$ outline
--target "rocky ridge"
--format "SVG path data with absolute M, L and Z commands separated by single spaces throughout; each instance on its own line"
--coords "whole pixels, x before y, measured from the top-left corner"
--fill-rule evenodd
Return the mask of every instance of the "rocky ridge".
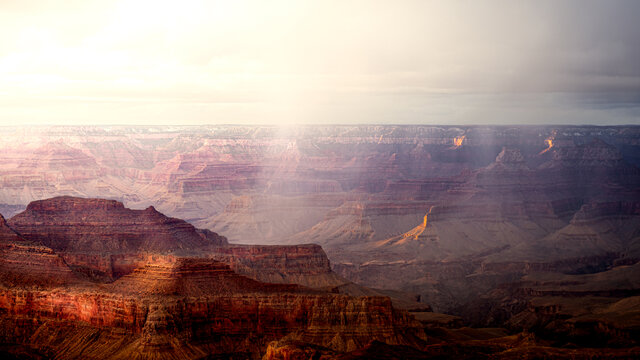
M 0 253 L 3 261 L 0 267 L 0 333 L 3 343 L 14 344 L 28 353 L 61 358 L 155 358 L 159 357 L 200 358 L 206 355 L 261 358 L 269 342 L 285 337 L 329 348 L 341 353 L 364 346 L 373 339 L 393 344 L 406 344 L 421 348 L 426 338 L 420 325 L 405 311 L 394 309 L 389 298 L 370 296 L 353 297 L 310 288 L 287 282 L 294 274 L 302 281 L 308 268 L 318 268 L 317 277 L 335 278 L 321 249 L 316 246 L 263 249 L 259 247 L 229 247 L 216 233 L 199 231 L 192 226 L 177 219 L 167 218 L 153 210 L 129 210 L 116 201 L 63 197 L 36 202 L 7 222 L 0 217 Z M 113 272 L 110 277 L 88 276 L 90 271 L 101 272 L 99 264 L 85 263 L 82 269 L 65 261 L 65 256 L 72 255 L 80 259 L 84 250 L 92 256 L 97 241 L 108 256 L 136 253 L 137 263 L 126 273 Z M 239 274 L 221 259 L 258 273 L 270 262 L 280 265 L 275 269 L 286 275 L 291 264 L 290 278 L 282 277 L 282 284 L 263 282 Z M 305 257 L 316 261 L 304 268 Z M 196 249 L 202 252 L 199 257 L 190 256 Z M 21 229 L 20 236 L 11 226 Z M 216 254 L 215 249 L 227 249 Z
M 459 312 L 466 307 L 478 309 L 474 304 L 534 273 L 544 272 L 560 280 L 566 275 L 604 272 L 638 262 L 638 222 L 640 146 L 638 127 L 546 126 L 366 126 L 304 127 L 285 130 L 266 127 L 223 126 L 191 128 L 86 128 L 6 129 L 12 142 L 2 142 L 0 209 L 13 215 L 33 200 L 60 195 L 109 197 L 141 210 L 151 205 L 167 214 L 186 219 L 199 227 L 214 229 L 241 248 L 248 244 L 266 243 L 293 246 L 261 255 L 242 248 L 215 256 L 232 264 L 232 269 L 250 277 L 279 282 L 296 281 L 338 292 L 353 286 L 333 283 L 343 278 L 370 286 L 416 294 L 438 311 Z M 127 258 L 122 252 L 102 256 L 79 253 L 59 253 L 74 271 L 98 282 L 112 282 L 143 264 L 144 257 Z M 335 275 L 326 275 L 326 268 L 310 248 L 298 244 L 320 243 L 330 260 Z M 281 255 L 300 246 L 305 249 L 292 259 L 290 273 Z M 40 163 L 34 153 L 44 146 L 50 153 Z M 563 283 L 559 280 L 556 291 L 563 299 Z M 609 291 L 624 290 L 614 283 Z M 306 260 L 315 267 L 302 267 Z M 517 299 L 520 293 L 505 293 Z M 507 301 L 498 305 L 511 309 Z

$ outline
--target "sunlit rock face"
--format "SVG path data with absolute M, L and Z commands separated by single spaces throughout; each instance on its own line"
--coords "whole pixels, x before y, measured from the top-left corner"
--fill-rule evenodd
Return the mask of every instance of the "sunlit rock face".
M 421 324 L 405 311 L 394 308 L 390 298 L 352 284 L 334 273 L 322 248 L 316 245 L 270 246 L 229 245 L 224 237 L 208 230 L 200 230 L 179 219 L 167 217 L 154 209 L 130 210 L 118 201 L 65 196 L 31 202 L 26 210 L 7 221 L 0 217 L 0 343 L 11 345 L 1 353 L 8 356 L 42 356 L 60 358 L 132 358 L 147 359 L 168 358 L 237 357 L 259 359 L 265 354 L 269 343 L 285 338 L 343 353 L 362 348 L 372 341 L 421 349 L 426 345 L 426 337 Z M 347 285 L 363 294 L 350 296 L 336 288 Z
M 640 213 L 640 131 L 639 127 L 523 126 L 496 127 L 416 126 L 313 126 L 283 129 L 272 127 L 216 126 L 208 127 L 135 127 L 6 129 L 9 141 L 0 142 L 0 208 L 8 218 L 26 209 L 28 202 L 63 195 L 116 199 L 141 214 L 150 206 L 171 217 L 184 219 L 198 228 L 213 230 L 233 245 L 209 258 L 228 263 L 235 272 L 265 282 L 294 282 L 313 287 L 339 287 L 343 281 L 351 280 L 367 286 L 416 294 L 436 310 L 455 312 L 466 317 L 463 307 L 478 308 L 478 299 L 535 272 L 561 277 L 567 274 L 596 273 L 635 264 L 639 258 Z M 146 259 L 137 253 L 132 258 L 119 249 L 129 246 L 111 244 L 109 255 L 62 252 L 58 256 L 91 278 L 112 280 L 130 273 Z M 273 244 L 282 248 L 253 248 L 250 244 Z M 310 242 L 323 246 L 321 252 L 309 246 Z M 170 246 L 164 250 L 181 251 Z
M 4 218 L 0 214 L 0 258 L 2 261 L 0 264 L 0 276 L 3 282 L 11 286 L 18 286 L 24 282 L 28 282 L 36 284 L 52 284 L 63 285 L 73 279 L 72 272 L 65 263 L 63 259 L 50 248 L 39 243 L 26 240 L 9 227 Z
M 43 244 L 46 249 L 60 257 L 75 270 L 113 280 L 130 273 L 156 255 L 195 256 L 216 259 L 231 266 L 234 271 L 265 282 L 276 283 L 294 283 L 315 287 L 331 287 L 349 282 L 333 273 L 325 253 L 319 245 L 301 245 L 273 246 L 249 245 L 230 245 L 225 238 L 209 230 L 198 229 L 181 219 L 167 217 L 151 207 L 144 210 L 127 209 L 120 201 L 65 196 L 31 202 L 25 210 L 4 223 L 8 237 L 18 237 L 17 231 L 25 244 Z

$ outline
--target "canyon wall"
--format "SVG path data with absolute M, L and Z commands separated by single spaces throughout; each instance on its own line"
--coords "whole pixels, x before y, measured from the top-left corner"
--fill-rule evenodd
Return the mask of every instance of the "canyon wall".
M 29 201 L 62 195 L 116 199 L 137 210 L 152 207 L 170 216 L 182 218 L 199 228 L 214 230 L 233 244 L 322 245 L 337 275 L 364 285 L 416 293 L 437 310 L 448 311 L 500 284 L 521 277 L 533 268 L 567 272 L 594 271 L 615 264 L 628 264 L 638 260 L 638 205 L 640 201 L 640 128 L 632 126 L 607 127 L 585 126 L 313 126 L 285 129 L 255 126 L 211 126 L 207 127 L 94 127 L 6 128 L 12 141 L 0 142 L 0 208 L 13 214 L 25 209 Z M 116 264 L 116 274 L 128 273 L 139 259 L 104 257 L 82 260 L 67 253 L 66 260 L 83 267 L 83 262 Z M 257 271 L 252 275 L 271 282 L 297 276 L 279 271 Z M 233 268 L 250 276 L 251 269 L 238 260 Z M 107 264 L 95 276 L 113 276 Z M 245 261 L 264 268 L 255 257 Z M 323 285 L 318 279 L 307 284 Z M 324 278 L 326 286 L 336 281 Z
M 420 324 L 406 311 L 395 309 L 387 296 L 350 296 L 303 286 L 294 282 L 304 283 L 320 288 L 347 283 L 331 271 L 328 259 L 319 246 L 251 246 L 229 245 L 224 238 L 210 231 L 202 231 L 181 220 L 167 217 L 151 208 L 144 210 L 131 210 L 112 200 L 75 198 L 67 196 L 32 202 L 25 211 L 8 220 L 0 218 L 0 342 L 10 345 L 8 354 L 64 358 L 134 358 L 138 359 L 224 357 L 262 358 L 270 342 L 286 338 L 343 353 L 363 347 L 373 340 L 422 348 L 427 338 Z M 279 283 L 267 282 L 276 277 Z

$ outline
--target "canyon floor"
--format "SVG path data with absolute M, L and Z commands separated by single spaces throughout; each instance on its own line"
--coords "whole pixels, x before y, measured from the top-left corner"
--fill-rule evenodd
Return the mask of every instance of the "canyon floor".
M 0 338 L 0 354 L 17 358 L 263 358 L 267 359 L 464 358 L 634 358 L 640 354 L 640 127 L 546 126 L 313 126 L 294 128 L 244 126 L 209 127 L 77 127 L 5 128 L 0 144 L 0 254 Z

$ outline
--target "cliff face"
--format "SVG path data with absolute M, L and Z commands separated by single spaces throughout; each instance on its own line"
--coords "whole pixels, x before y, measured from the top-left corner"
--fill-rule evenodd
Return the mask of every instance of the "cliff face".
M 0 278 L 3 283 L 10 285 L 19 285 L 24 282 L 37 284 L 42 286 L 57 285 L 65 284 L 73 279 L 72 272 L 65 263 L 63 259 L 50 248 L 34 242 L 26 240 L 13 231 L 6 223 L 5 219 L 0 214 Z
M 474 324 L 484 326 L 500 324 L 517 331 L 526 330 L 548 339 L 553 339 L 558 343 L 571 343 L 587 347 L 631 347 L 638 346 L 638 326 L 640 322 L 640 313 L 636 310 L 640 299 L 640 264 L 629 266 L 619 266 L 591 274 L 564 274 L 550 270 L 544 271 L 534 271 L 510 284 L 504 284 L 488 293 L 481 299 L 475 299 L 458 310 L 468 319 L 473 320 Z
M 393 309 L 387 297 L 352 297 L 311 291 L 296 285 L 262 283 L 236 274 L 226 265 L 212 260 L 202 259 L 154 257 L 143 267 L 104 287 L 86 283 L 44 290 L 26 286 L 0 289 L 0 301 L 3 342 L 20 344 L 63 358 L 154 358 L 163 357 L 198 358 L 206 355 L 235 354 L 257 359 L 265 352 L 267 343 L 289 335 L 311 344 L 328 347 L 338 352 L 350 351 L 362 346 L 372 339 L 397 344 L 421 345 L 425 337 L 418 323 L 407 313 Z
M 40 293 L 2 293 L 1 306 L 9 312 L 1 318 L 4 324 L 14 324 L 14 328 L 3 328 L 3 341 L 29 346 L 65 358 L 115 358 L 132 357 L 141 358 L 176 357 L 197 358 L 206 355 L 234 354 L 258 359 L 266 349 L 266 344 L 289 334 L 306 342 L 330 348 L 337 352 L 350 351 L 365 345 L 372 339 L 394 344 L 409 344 L 417 347 L 423 344 L 424 334 L 418 323 L 410 317 L 393 310 L 389 301 L 383 298 L 354 298 L 338 295 L 253 294 L 170 299 L 132 299 L 104 294 Z M 19 319 L 34 319 L 25 323 Z M 52 314 L 42 309 L 53 309 Z
M 292 283 L 296 281 L 320 287 L 346 282 L 332 273 L 326 255 L 317 245 L 272 247 L 227 245 L 216 233 L 197 229 L 181 220 L 168 218 L 152 209 L 139 211 L 127 209 L 117 201 L 63 197 L 33 203 L 8 223 L 0 216 L 0 340 L 6 344 L 14 344 L 16 349 L 59 358 L 201 358 L 207 356 L 239 356 L 258 359 L 265 353 L 268 343 L 286 337 L 341 353 L 354 350 L 374 340 L 420 347 L 424 345 L 425 335 L 420 325 L 406 312 L 394 309 L 389 298 L 372 296 L 354 297 L 315 290 Z M 100 242 L 104 253 L 96 255 L 94 242 Z M 195 251 L 201 252 L 199 257 L 188 256 Z M 279 284 L 264 281 L 270 279 L 278 280 Z
M 264 282 L 295 283 L 313 287 L 326 287 L 344 284 L 349 281 L 339 277 L 331 270 L 329 261 L 321 247 L 316 245 L 274 246 L 242 245 L 229 245 L 225 238 L 209 230 L 198 229 L 181 220 L 164 216 L 151 207 L 144 210 L 126 209 L 122 203 L 111 200 L 59 197 L 30 203 L 25 211 L 13 217 L 9 222 L 11 226 L 32 242 L 40 242 L 53 249 L 77 272 L 90 276 L 97 280 L 109 281 L 130 273 L 148 262 L 148 254 L 159 254 L 170 253 L 213 258 L 230 265 L 234 271 Z
M 348 281 L 336 275 L 331 269 L 328 258 L 320 246 L 314 245 L 270 246 L 244 245 L 231 245 L 218 248 L 208 254 L 213 258 L 229 264 L 236 272 L 264 282 L 281 283 L 294 283 L 316 288 L 323 287 L 332 287 L 344 284 Z
M 145 263 L 144 253 L 186 253 L 223 245 L 227 243 L 226 239 L 208 230 L 200 230 L 180 219 L 166 217 L 151 207 L 144 210 L 133 210 L 125 208 L 123 204 L 115 200 L 89 199 L 65 196 L 30 203 L 25 211 L 18 214 L 9 220 L 8 224 L 26 239 L 42 244 L 54 250 L 76 271 L 97 279 L 112 280 L 130 272 Z
M 125 208 L 123 204 L 114 200 L 87 199 L 72 197 L 59 197 L 30 203 L 25 211 L 11 218 L 9 225 L 28 239 L 41 242 L 59 252 L 112 253 L 163 252 L 185 250 L 225 244 L 226 240 L 221 237 L 208 237 L 197 231 L 195 227 L 180 219 L 166 217 L 151 206 L 144 210 L 133 210 Z
M 11 140 L 14 135 L 22 141 L 0 141 L 0 208 L 15 214 L 31 201 L 58 195 L 109 197 L 141 210 L 151 205 L 166 214 L 188 220 L 197 227 L 212 229 L 228 238 L 234 246 L 214 246 L 201 255 L 230 264 L 232 270 L 260 281 L 291 282 L 341 291 L 348 287 L 342 278 L 369 286 L 417 294 L 437 311 L 453 311 L 533 272 L 570 273 L 600 272 L 620 266 L 633 265 L 639 259 L 640 203 L 640 131 L 639 127 L 543 126 L 315 126 L 287 129 L 240 125 L 190 128 L 72 128 L 4 129 Z M 200 243 L 184 225 L 174 224 L 186 238 L 164 231 L 162 222 L 136 214 L 140 224 L 119 223 L 103 233 L 117 235 L 94 238 L 102 245 L 83 244 L 83 229 L 77 220 L 78 230 L 49 229 L 68 236 L 55 241 L 69 250 L 49 245 L 76 273 L 102 283 L 111 282 L 146 264 L 147 258 L 135 251 L 139 242 L 127 234 L 156 233 L 160 235 L 147 246 L 185 256 L 187 247 Z M 328 272 L 324 255 L 303 244 L 321 244 L 335 272 Z M 290 246 L 279 248 L 242 246 L 255 243 Z M 194 230 L 206 238 L 215 234 Z M 129 230 L 118 236 L 120 228 Z
M 400 199 L 413 193 L 414 201 L 387 201 L 387 208 L 421 203 L 423 211 L 420 217 L 413 215 L 413 224 L 405 224 L 389 215 L 378 218 L 374 214 L 364 212 L 359 215 L 340 215 L 340 222 L 331 219 L 303 234 L 308 237 L 321 239 L 337 273 L 349 279 L 372 287 L 387 286 L 408 291 L 418 291 L 437 310 L 452 310 L 496 287 L 500 283 L 511 282 L 532 271 L 600 271 L 616 263 L 632 264 L 639 259 L 638 244 L 640 192 L 637 185 L 640 181 L 638 168 L 625 163 L 619 150 L 600 140 L 580 140 L 576 137 L 566 137 L 549 142 L 549 147 L 535 153 L 521 145 L 504 146 L 491 164 L 447 178 L 405 181 L 403 186 L 393 188 L 400 195 L 388 194 L 389 199 Z M 389 230 L 401 224 L 401 228 L 389 234 Z M 372 209 L 370 200 L 361 207 Z

